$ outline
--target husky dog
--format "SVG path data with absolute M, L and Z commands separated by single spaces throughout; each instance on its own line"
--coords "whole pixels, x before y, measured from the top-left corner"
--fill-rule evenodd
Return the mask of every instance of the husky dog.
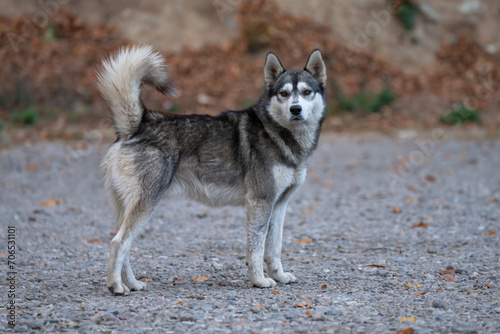
M 247 209 L 247 252 L 246 257 L 250 280 L 253 285 L 262 288 L 274 286 L 278 282 L 286 284 L 297 280 L 295 276 L 283 270 L 281 258 L 283 224 L 288 201 L 305 180 L 308 160 L 316 147 L 325 111 L 325 96 L 326 71 L 320 50 L 313 50 L 303 71 L 286 71 L 274 52 L 267 55 L 264 69 L 265 91 L 256 104 L 247 109 L 239 111 L 228 111 L 214 117 L 206 115 L 178 115 L 145 109 L 140 97 L 142 83 L 150 85 L 162 93 L 172 95 L 178 94 L 167 75 L 164 59 L 149 46 L 124 48 L 102 64 L 102 68 L 98 75 L 100 92 L 110 105 L 117 140 L 109 149 L 103 161 L 105 187 L 116 212 L 118 233 L 112 238 L 107 276 L 107 288 L 116 295 L 144 289 L 146 284 L 135 279 L 130 263 L 129 256 L 132 240 L 146 223 L 164 194 L 172 195 L 183 194 L 192 199 L 210 206 L 245 205 Z M 263 261 L 267 264 L 269 279 L 264 276 Z

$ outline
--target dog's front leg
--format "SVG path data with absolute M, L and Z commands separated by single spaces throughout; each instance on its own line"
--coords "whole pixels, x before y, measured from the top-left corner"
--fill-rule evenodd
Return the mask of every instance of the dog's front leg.
M 247 262 L 250 280 L 254 286 L 265 288 L 276 285 L 276 283 L 273 279 L 264 277 L 263 267 L 263 263 L 265 243 L 269 222 L 273 207 L 273 204 L 268 201 L 263 199 L 259 199 L 254 196 L 247 196 L 246 200 L 247 214 Z
M 277 203 L 274 207 L 271 217 L 265 244 L 265 262 L 267 263 L 268 273 L 274 280 L 284 284 L 298 281 L 292 273 L 284 272 L 281 260 L 282 242 L 283 226 L 288 200 L 285 200 Z

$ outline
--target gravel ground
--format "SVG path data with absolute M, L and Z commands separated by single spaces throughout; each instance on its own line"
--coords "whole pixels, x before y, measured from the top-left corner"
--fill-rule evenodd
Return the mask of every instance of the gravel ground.
M 79 151 L 61 143 L 40 143 L 30 146 L 14 146 L 0 153 L 0 215 L 2 223 L 0 253 L 6 252 L 7 226 L 15 226 L 16 250 L 16 273 L 15 300 L 17 325 L 14 330 L 7 327 L 7 309 L 1 309 L 0 332 L 150 333 L 211 332 L 260 333 L 275 332 L 391 333 L 411 327 L 418 333 L 500 333 L 500 222 L 500 142 L 495 140 L 439 141 L 429 133 L 416 138 L 427 142 L 423 145 L 414 138 L 404 140 L 377 135 L 339 136 L 325 133 L 313 158 L 306 183 L 291 201 L 284 230 L 283 264 L 300 279 L 293 285 L 279 285 L 273 289 L 257 289 L 250 286 L 245 265 L 245 212 L 243 208 L 210 208 L 182 199 L 163 199 L 146 228 L 134 242 L 131 262 L 138 278 L 149 282 L 147 290 L 122 297 L 112 296 L 106 288 L 105 277 L 109 244 L 114 230 L 113 216 L 104 198 L 99 163 L 109 143 L 78 143 Z M 2 305 L 8 302 L 6 283 L 1 294 Z M 7 272 L 7 256 L 2 253 L 2 271 Z M 446 269 L 455 269 L 455 274 L 439 274 Z M 192 281 L 199 276 L 209 277 L 203 282 Z

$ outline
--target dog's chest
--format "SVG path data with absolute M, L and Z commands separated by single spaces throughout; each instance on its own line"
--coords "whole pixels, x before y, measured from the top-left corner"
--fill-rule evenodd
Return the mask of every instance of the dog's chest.
M 272 170 L 273 179 L 277 193 L 280 194 L 284 191 L 292 186 L 296 185 L 300 185 L 304 182 L 306 175 L 306 167 L 291 168 L 284 165 L 275 165 Z

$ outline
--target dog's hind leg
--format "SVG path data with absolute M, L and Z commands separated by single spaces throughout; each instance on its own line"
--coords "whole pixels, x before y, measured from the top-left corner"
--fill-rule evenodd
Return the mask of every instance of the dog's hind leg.
M 130 249 L 133 238 L 139 233 L 141 229 L 148 221 L 161 197 L 168 187 L 173 175 L 175 168 L 167 168 L 177 165 L 168 159 L 158 158 L 150 155 L 148 157 L 148 163 L 133 169 L 136 170 L 130 175 L 115 175 L 115 181 L 124 182 L 125 186 L 116 188 L 120 191 L 125 189 L 126 193 L 121 196 L 124 210 L 122 214 L 123 220 L 119 229 L 111 243 L 109 265 L 108 263 L 107 285 L 108 289 L 115 295 L 122 295 L 132 290 L 141 290 L 145 288 L 145 283 L 137 281 L 135 278 L 130 265 Z

